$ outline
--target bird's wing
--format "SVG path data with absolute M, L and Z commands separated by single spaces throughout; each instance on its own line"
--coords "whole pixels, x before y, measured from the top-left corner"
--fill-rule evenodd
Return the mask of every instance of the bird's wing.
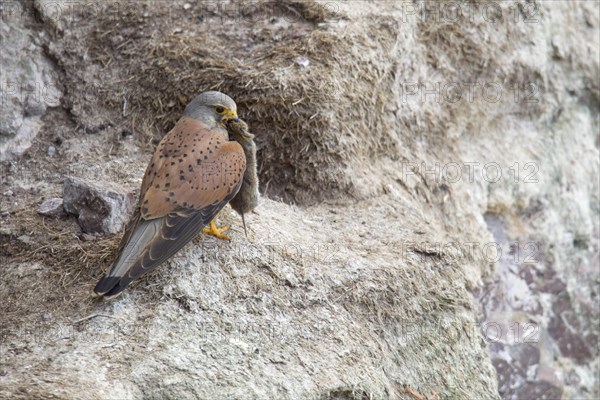
M 217 129 L 208 131 L 199 121 L 183 117 L 161 141 L 144 175 L 139 205 L 127 228 L 121 243 L 118 256 L 107 275 L 98 283 L 94 292 L 108 296 L 118 294 L 134 279 L 151 270 L 172 256 L 200 232 L 235 195 L 240 188 L 245 168 L 245 154 L 238 143 L 227 141 L 226 135 Z

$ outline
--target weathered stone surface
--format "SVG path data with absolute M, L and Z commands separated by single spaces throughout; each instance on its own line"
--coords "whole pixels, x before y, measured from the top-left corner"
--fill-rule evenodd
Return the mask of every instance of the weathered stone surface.
M 524 228 L 534 231 L 537 239 L 520 240 L 509 236 L 510 224 L 495 214 L 488 214 L 485 219 L 500 248 L 504 250 L 512 249 L 499 258 L 496 278 L 487 284 L 483 292 L 482 304 L 486 317 L 485 325 L 495 327 L 486 331 L 491 358 L 498 375 L 498 389 L 504 399 L 547 398 L 579 398 L 592 397 L 597 384 L 592 375 L 581 371 L 593 371 L 598 357 L 598 327 L 599 307 L 594 302 L 593 285 L 598 276 L 596 258 L 577 259 L 573 243 L 561 242 L 568 249 L 560 256 L 566 268 L 562 269 L 557 264 L 562 261 L 545 254 L 552 235 L 565 234 L 565 228 L 571 224 L 570 218 L 566 216 L 561 225 L 536 231 L 531 225 Z M 570 277 L 572 264 L 576 260 L 578 273 Z M 538 213 L 552 215 L 554 209 L 547 209 Z M 593 254 L 596 244 L 589 250 L 580 253 Z M 561 199 L 557 193 L 556 202 L 560 205 Z M 572 225 L 569 229 L 578 229 Z
M 38 207 L 37 211 L 39 214 L 54 218 L 60 218 L 66 215 L 65 211 L 63 207 L 63 202 L 62 198 L 52 198 L 46 200 Z
M 128 221 L 135 205 L 135 198 L 134 194 L 113 183 L 94 183 L 71 177 L 66 177 L 64 181 L 63 193 L 64 209 L 69 213 L 76 215 L 82 230 L 86 233 L 118 233 Z
M 65 139 L 52 158 L 45 152 L 49 143 L 34 147 L 36 157 L 24 160 L 22 177 L 7 176 L 6 187 L 16 194 L 2 197 L 2 249 L 12 259 L 0 276 L 3 357 L 0 366 L 0 398 L 80 398 L 83 389 L 89 398 L 382 399 L 476 399 L 599 398 L 598 371 L 599 159 L 598 2 L 320 2 L 283 0 L 221 7 L 194 1 L 185 9 L 170 2 L 80 4 L 47 0 L 34 2 L 51 37 L 43 43 L 65 73 L 65 119 L 42 128 L 45 135 Z M 219 88 L 238 101 L 238 111 L 256 134 L 264 203 L 248 217 L 249 241 L 244 240 L 238 217 L 223 211 L 220 223 L 233 225 L 231 243 L 200 236 L 171 260 L 130 287 L 120 298 L 101 303 L 89 298 L 93 287 L 110 262 L 120 238 L 81 234 L 74 221 L 42 221 L 30 218 L 42 195 L 54 196 L 65 174 L 120 183 L 137 190 L 152 150 L 150 143 L 166 132 L 190 98 L 207 88 Z M 19 189 L 39 185 L 35 167 L 44 172 L 47 187 L 42 194 Z M 307 203 L 314 191 L 332 201 Z M 35 248 L 39 263 L 20 257 Z M 478 254 L 497 245 L 500 256 Z M 273 199 L 297 199 L 298 207 Z M 457 3 L 466 5 L 458 16 L 453 14 Z
M 58 107 L 63 94 L 57 83 L 57 78 L 54 66 L 45 55 L 41 45 L 46 35 L 46 31 L 31 29 L 33 22 L 32 15 L 21 2 L 11 2 L 0 3 L 2 16 L 0 23 L 0 34 L 2 45 L 2 57 L 0 57 L 0 92 L 1 96 L 0 129 L 0 161 L 10 160 L 19 156 L 29 149 L 33 140 L 41 129 L 41 117 L 48 107 Z

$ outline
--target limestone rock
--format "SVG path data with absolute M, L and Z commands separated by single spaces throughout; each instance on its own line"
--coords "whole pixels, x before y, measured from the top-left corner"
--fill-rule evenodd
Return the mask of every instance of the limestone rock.
M 63 200 L 60 198 L 52 198 L 46 200 L 38 207 L 37 212 L 42 215 L 54 218 L 60 218 L 66 215 L 65 211 L 63 207 Z
M 54 65 L 45 55 L 41 45 L 45 32 L 39 32 L 28 28 L 32 14 L 26 11 L 23 4 L 16 2 L 6 2 L 1 6 L 3 15 L 0 25 L 0 34 L 2 38 L 2 57 L 0 57 L 0 69 L 2 73 L 0 85 L 1 99 L 0 128 L 0 161 L 10 160 L 19 156 L 29 149 L 33 140 L 40 130 L 42 125 L 40 121 L 48 107 L 57 107 L 62 97 L 62 92 L 57 83 Z
M 84 233 L 118 233 L 128 221 L 135 205 L 135 197 L 133 193 L 113 183 L 97 183 L 89 182 L 73 177 L 67 177 L 64 181 L 63 191 L 64 207 L 65 211 L 78 216 L 79 223 Z

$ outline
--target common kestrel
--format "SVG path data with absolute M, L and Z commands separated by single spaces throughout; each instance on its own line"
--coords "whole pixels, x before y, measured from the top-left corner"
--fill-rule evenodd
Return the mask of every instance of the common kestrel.
M 238 192 L 242 184 L 246 166 L 246 158 L 242 146 L 236 141 L 228 141 L 227 122 L 238 120 L 236 104 L 231 98 L 221 92 L 209 91 L 194 98 L 187 106 L 181 118 L 172 130 L 163 137 L 147 167 L 142 184 L 138 205 L 121 241 L 117 257 L 109 271 L 96 286 L 93 292 L 106 296 L 113 296 L 124 290 L 131 281 L 156 267 L 175 254 L 208 224 L 207 232 L 221 238 L 227 238 L 222 234 L 226 228 L 217 229 L 214 219 L 217 214 Z

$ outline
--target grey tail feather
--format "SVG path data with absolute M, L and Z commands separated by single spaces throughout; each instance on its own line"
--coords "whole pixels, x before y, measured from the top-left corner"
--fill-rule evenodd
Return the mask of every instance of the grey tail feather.
M 247 233 L 245 221 L 244 214 L 245 213 L 241 212 L 241 216 L 243 224 L 245 235 L 247 240 L 247 237 L 248 239 Z

